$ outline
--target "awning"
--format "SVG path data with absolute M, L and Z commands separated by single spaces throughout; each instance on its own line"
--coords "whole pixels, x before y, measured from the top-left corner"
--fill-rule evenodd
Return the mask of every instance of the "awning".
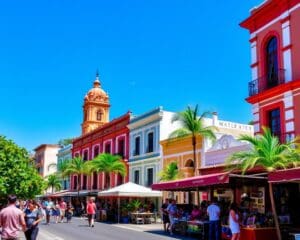
M 276 183 L 291 182 L 300 181 L 300 168 L 290 168 L 292 169 L 279 170 L 272 172 L 269 173 L 268 177 L 268 181 L 271 182 Z
M 189 189 L 202 188 L 213 185 L 215 186 L 227 184 L 229 183 L 229 173 L 225 172 L 227 173 L 221 173 L 202 175 L 183 179 L 165 182 L 157 183 L 152 185 L 152 189 L 155 190 L 181 191 Z
M 123 184 L 118 186 L 111 189 L 106 190 L 98 193 L 98 196 L 101 197 L 149 197 L 162 197 L 162 192 L 158 191 L 154 191 L 149 188 L 130 182 Z

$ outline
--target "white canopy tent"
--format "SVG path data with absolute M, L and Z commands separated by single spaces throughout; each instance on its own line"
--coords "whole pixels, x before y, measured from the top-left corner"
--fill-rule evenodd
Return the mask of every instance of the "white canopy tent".
M 108 190 L 103 191 L 98 193 L 99 198 L 100 197 L 117 197 L 118 201 L 118 224 L 120 220 L 120 198 L 123 197 L 142 197 L 140 198 L 147 197 L 162 197 L 162 192 L 160 191 L 156 191 L 146 187 L 130 182 L 123 184 Z
M 156 191 L 146 187 L 130 182 L 123 184 L 108 190 L 103 191 L 98 193 L 98 196 L 101 197 L 108 197 L 112 196 L 117 197 L 162 197 L 162 192 L 160 191 Z

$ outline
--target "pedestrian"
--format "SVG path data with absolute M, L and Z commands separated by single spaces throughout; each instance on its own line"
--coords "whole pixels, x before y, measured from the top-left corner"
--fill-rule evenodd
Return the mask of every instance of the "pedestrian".
M 91 196 L 87 204 L 86 210 L 88 218 L 88 221 L 89 227 L 94 227 L 94 221 L 96 210 L 96 206 L 94 202 L 94 200 Z
M 8 206 L 1 210 L 0 215 L 0 227 L 2 228 L 1 235 L 1 240 L 17 240 L 19 235 L 20 227 L 20 225 L 25 233 L 26 227 L 24 216 L 22 211 L 16 207 L 16 202 L 17 198 L 16 195 L 9 195 L 8 198 Z
M 229 218 L 229 225 L 232 235 L 232 236 L 231 240 L 239 240 L 240 236 L 240 229 L 239 218 L 237 204 L 234 202 L 233 202 L 230 207 Z
M 28 200 L 27 205 L 27 207 L 24 211 L 25 220 L 26 224 L 26 228 L 25 234 L 26 240 L 36 240 L 37 238 L 38 233 L 39 229 L 38 226 L 39 222 L 41 222 L 43 218 L 37 204 L 34 200 Z
M 55 223 L 58 223 L 60 219 L 60 207 L 58 203 L 56 201 L 53 206 L 52 215 L 54 218 Z
M 173 235 L 173 230 L 175 222 L 175 218 L 177 217 L 177 208 L 176 201 L 174 198 L 172 201 L 171 199 L 171 204 L 168 205 L 167 209 L 169 217 L 170 225 L 170 235 Z
M 60 211 L 60 222 L 63 222 L 66 212 L 66 209 L 67 205 L 63 199 L 61 199 L 59 203 Z
M 67 204 L 66 211 L 66 215 L 67 223 L 71 222 L 71 221 L 73 214 L 73 208 L 71 203 L 69 201 Z
M 220 208 L 217 204 L 217 199 L 218 198 L 214 197 L 211 203 L 208 207 L 207 209 L 207 213 L 209 217 L 209 240 L 220 240 L 221 233 L 220 232 L 221 229 L 220 224 Z
M 168 199 L 165 199 L 165 202 L 162 204 L 161 209 L 163 220 L 164 232 L 169 232 L 170 222 L 168 214 L 167 208 L 170 203 Z

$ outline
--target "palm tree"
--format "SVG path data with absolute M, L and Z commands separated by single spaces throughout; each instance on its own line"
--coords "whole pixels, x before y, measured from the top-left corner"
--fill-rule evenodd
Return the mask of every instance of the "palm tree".
M 56 175 L 57 174 L 59 178 L 61 178 L 62 181 L 66 180 L 70 175 L 71 174 L 66 174 L 66 171 L 65 171 L 68 167 L 68 166 L 70 163 L 71 159 L 64 159 L 66 160 L 58 161 L 58 163 L 52 163 L 48 165 L 48 172 L 49 170 L 52 166 L 55 166 L 57 170 L 57 171 Z
M 254 137 L 246 135 L 242 135 L 239 140 L 248 142 L 252 145 L 252 149 L 248 151 L 237 152 L 233 154 L 227 159 L 226 164 L 231 168 L 240 169 L 244 175 L 247 170 L 251 169 L 258 166 L 268 172 L 273 171 L 277 169 L 284 169 L 300 165 L 299 142 L 297 138 L 292 141 L 288 142 L 284 144 L 280 143 L 278 137 L 272 135 L 270 129 L 263 127 L 263 134 L 259 134 Z M 271 183 L 269 183 L 269 191 L 272 209 L 274 217 L 275 225 L 277 232 L 278 239 L 280 240 L 281 238 L 278 220 L 275 207 L 273 192 L 273 187 Z
M 59 177 L 55 174 L 51 174 L 46 177 L 47 178 L 46 180 L 47 188 L 51 187 L 51 193 L 55 192 L 54 191 L 54 189 L 59 191 L 60 190 L 62 186 L 61 185 L 61 181 Z
M 245 151 L 237 152 L 233 154 L 228 158 L 226 162 L 228 166 L 233 166 L 241 170 L 243 174 L 249 169 L 256 167 L 260 167 L 269 172 L 273 171 L 277 169 L 284 169 L 297 166 L 300 164 L 299 149 L 299 143 L 297 143 L 298 139 L 282 144 L 279 141 L 278 137 L 272 135 L 270 129 L 263 127 L 263 134 L 259 134 L 254 137 L 247 135 L 241 135 L 239 140 L 248 142 L 252 145 L 252 149 L 249 151 Z
M 176 162 L 170 162 L 159 174 L 161 182 L 162 181 L 168 181 L 175 180 L 179 178 L 179 172 L 178 167 Z
M 105 175 L 106 182 L 108 187 L 110 186 L 110 181 L 109 174 L 111 173 L 120 174 L 123 178 L 127 173 L 127 169 L 125 164 L 122 160 L 121 156 L 117 155 L 113 155 L 108 153 L 102 153 L 97 156 L 91 161 L 89 163 L 90 171 L 103 172 Z
M 78 198 L 79 196 L 79 192 L 81 189 L 80 183 L 80 179 L 79 179 L 82 174 L 89 175 L 91 174 L 91 169 L 90 171 L 89 162 L 91 161 L 85 161 L 80 157 L 76 157 L 68 161 L 67 162 L 66 166 L 62 166 L 64 167 L 64 171 L 62 172 L 62 176 L 67 176 L 76 175 L 77 177 L 77 184 Z
M 190 135 L 192 136 L 193 155 L 195 164 L 197 166 L 201 165 L 196 163 L 196 153 L 197 135 L 201 135 L 202 137 L 207 138 L 211 140 L 215 140 L 217 138 L 216 137 L 213 130 L 216 130 L 216 128 L 212 126 L 209 126 L 205 127 L 204 124 L 204 118 L 209 115 L 210 115 L 210 112 L 203 112 L 199 118 L 198 108 L 198 104 L 193 110 L 189 105 L 185 111 L 177 113 L 172 119 L 172 123 L 173 122 L 179 121 L 182 125 L 182 127 L 178 129 L 171 133 L 169 137 L 172 138 L 181 138 Z

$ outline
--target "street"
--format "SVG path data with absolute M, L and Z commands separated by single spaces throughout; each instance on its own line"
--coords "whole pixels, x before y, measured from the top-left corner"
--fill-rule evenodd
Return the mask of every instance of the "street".
M 110 224 L 95 222 L 95 227 L 93 228 L 88 227 L 86 219 L 77 218 L 73 218 L 71 223 L 57 223 L 59 224 L 51 223 L 50 225 L 40 224 L 40 231 L 38 235 L 38 240 L 80 240 L 84 239 L 95 240 L 110 240 L 114 239 L 123 240 L 139 239 L 148 240 L 156 240 L 177 239 L 181 239 L 190 240 L 194 238 L 184 237 L 179 235 L 175 235 L 171 237 L 163 232 L 162 227 L 163 229 L 163 224 L 147 224 L 143 225 L 121 224 Z

